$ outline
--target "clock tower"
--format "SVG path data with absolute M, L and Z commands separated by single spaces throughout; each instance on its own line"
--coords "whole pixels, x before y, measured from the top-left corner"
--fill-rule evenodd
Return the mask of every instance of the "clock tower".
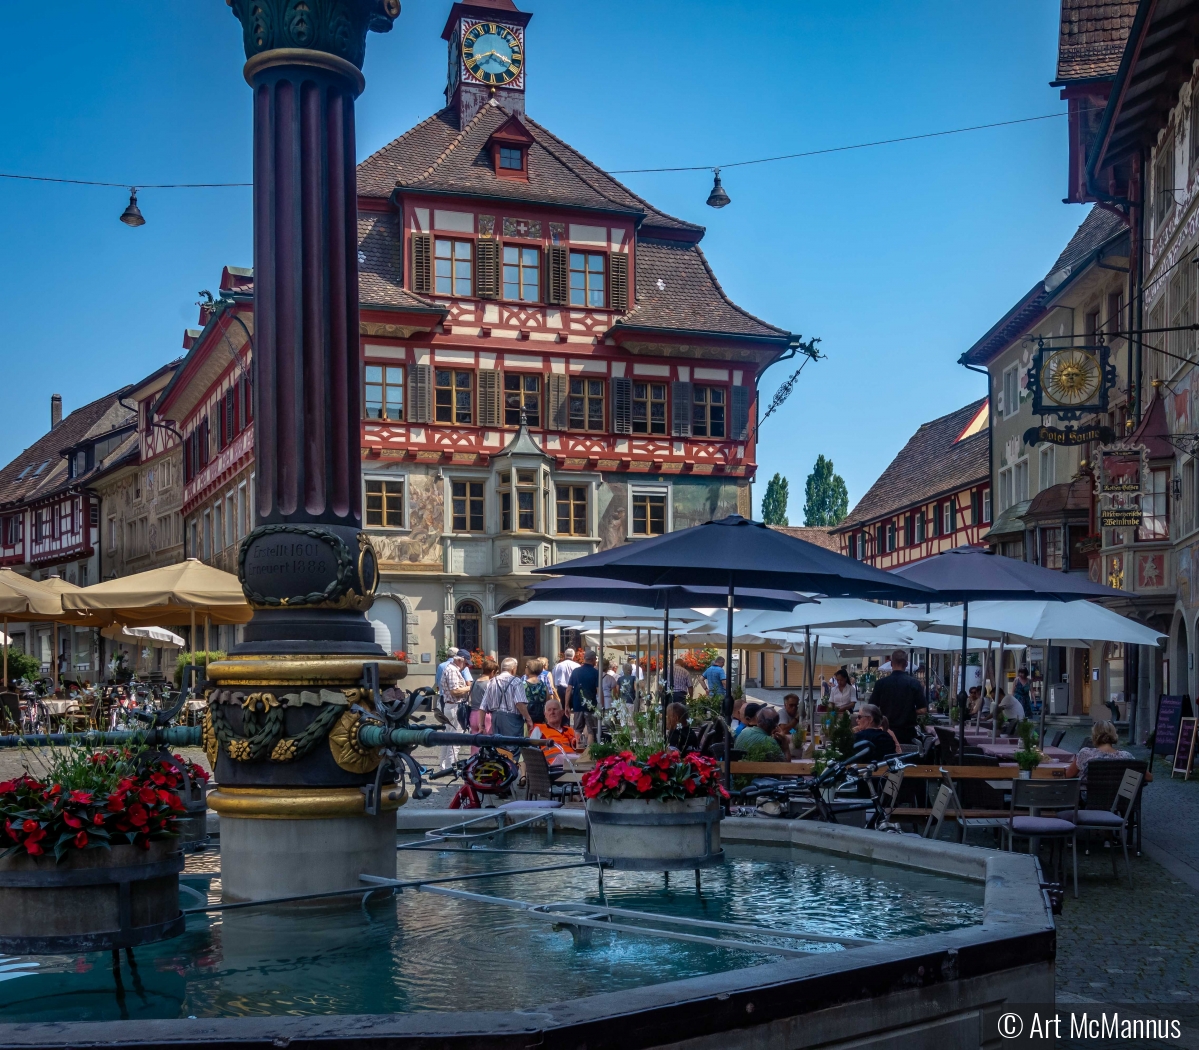
M 511 0 L 472 0 L 454 3 L 442 35 L 448 44 L 447 104 L 457 109 L 461 128 L 493 97 L 510 114 L 523 114 L 525 107 L 525 29 L 533 14 L 519 11 Z

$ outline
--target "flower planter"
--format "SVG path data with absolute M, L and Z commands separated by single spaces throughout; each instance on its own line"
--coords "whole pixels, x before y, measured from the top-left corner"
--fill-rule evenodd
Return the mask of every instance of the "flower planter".
M 55 954 L 119 949 L 173 937 L 183 933 L 185 922 L 178 900 L 178 875 L 185 863 L 175 840 L 155 840 L 148 849 L 122 844 L 106 849 L 70 850 L 58 864 L 52 856 L 32 856 L 22 853 L 0 858 L 0 952 L 15 954 Z
M 694 869 L 723 863 L 723 852 L 720 845 L 721 804 L 713 796 L 680 800 L 628 799 L 615 800 L 590 799 L 586 802 L 588 837 L 585 859 L 619 870 L 662 870 Z

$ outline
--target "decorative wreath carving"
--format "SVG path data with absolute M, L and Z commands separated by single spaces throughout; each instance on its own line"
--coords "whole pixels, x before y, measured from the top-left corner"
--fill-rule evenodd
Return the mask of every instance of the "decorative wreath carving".
M 357 558 L 340 536 L 321 527 L 286 524 L 258 526 L 244 538 L 239 549 L 238 574 L 247 600 L 253 605 L 264 607 L 320 606 L 342 608 L 369 608 L 373 592 L 362 607 L 363 597 L 357 593 L 356 586 L 359 581 L 358 566 L 364 556 L 361 549 Z M 246 559 L 252 542 L 262 537 L 276 534 L 303 536 L 328 544 L 333 548 L 337 560 L 336 575 L 323 590 L 282 598 L 261 594 L 248 584 L 246 574 Z
M 266 692 L 248 694 L 242 701 L 242 733 L 237 733 L 225 717 L 221 704 L 211 704 L 205 719 L 205 747 L 213 763 L 218 745 L 222 746 L 231 759 L 241 762 L 268 759 L 273 762 L 293 762 L 308 755 L 328 733 L 345 706 L 335 704 L 321 704 L 316 716 L 302 732 L 292 737 L 284 737 L 284 707 L 273 693 Z

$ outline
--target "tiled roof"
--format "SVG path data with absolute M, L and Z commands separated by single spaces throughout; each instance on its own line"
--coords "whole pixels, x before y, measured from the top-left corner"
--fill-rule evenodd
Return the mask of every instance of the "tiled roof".
M 1094 482 L 1090 478 L 1079 476 L 1070 481 L 1056 484 L 1043 489 L 1032 498 L 1022 517 L 1027 522 L 1060 516 L 1072 512 L 1089 512 Z
M 838 531 L 879 519 L 943 494 L 959 490 L 989 478 L 989 432 L 986 428 L 960 441 L 956 440 L 976 416 L 985 403 L 984 398 L 921 426 L 843 522 L 837 526 Z
M 1115 77 L 1138 5 L 1138 0 L 1062 0 L 1059 37 L 1059 46 L 1056 83 Z
M 0 506 L 16 504 L 48 496 L 65 487 L 68 480 L 63 450 L 77 444 L 90 435 L 109 431 L 132 418 L 132 414 L 118 402 L 132 387 L 127 386 L 79 408 L 69 414 L 56 426 L 0 470 Z
M 830 527 L 811 527 L 769 526 L 772 528 L 791 537 L 805 541 L 835 552 L 840 552 L 840 543 Z
M 653 328 L 724 333 L 774 338 L 788 337 L 787 332 L 761 320 L 734 304 L 724 292 L 698 245 L 675 241 L 663 241 L 639 238 L 637 243 L 636 296 L 634 308 L 618 322 L 617 327 Z
M 388 198 L 395 189 L 484 195 L 532 203 L 581 208 L 646 216 L 642 225 L 702 234 L 704 228 L 668 215 L 656 209 L 561 140 L 527 116 L 520 119 L 534 139 L 527 160 L 529 180 L 498 179 L 484 147 L 492 134 L 511 117 L 492 99 L 460 130 L 457 124 L 457 111 L 451 108 L 441 110 L 364 160 L 358 167 L 358 190 L 361 195 Z
M 984 365 L 1022 333 L 1040 314 L 1059 286 L 1102 246 L 1122 235 L 1127 236 L 1127 228 L 1117 215 L 1096 205 L 1092 207 L 1043 280 L 1038 281 L 999 321 L 959 358 L 959 363 Z
M 394 214 L 389 213 L 360 212 L 358 216 L 359 272 L 359 301 L 365 307 L 404 308 L 445 312 L 443 308 L 403 288 L 400 239 Z

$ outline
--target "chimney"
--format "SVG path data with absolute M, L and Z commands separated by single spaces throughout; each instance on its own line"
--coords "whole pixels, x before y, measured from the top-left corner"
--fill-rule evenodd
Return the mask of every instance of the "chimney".
M 51 429 L 56 427 L 62 422 L 62 399 L 61 395 L 56 393 L 51 396 Z

